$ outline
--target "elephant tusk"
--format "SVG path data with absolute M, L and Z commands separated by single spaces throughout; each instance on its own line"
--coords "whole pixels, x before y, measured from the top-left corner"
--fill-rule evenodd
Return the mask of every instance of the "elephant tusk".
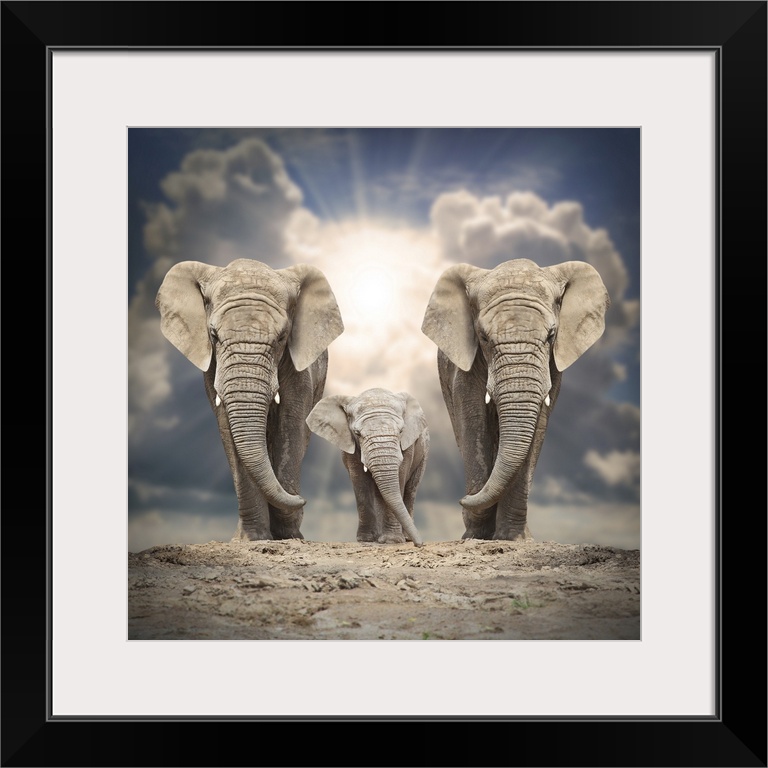
M 545 398 L 544 402 L 546 406 L 550 406 L 551 402 L 549 393 L 548 393 Z
M 364 464 L 363 463 L 364 472 L 368 472 L 368 469 L 366 465 Z
M 275 395 L 274 399 L 275 403 L 279 405 L 280 403 L 280 398 L 279 393 L 278 391 Z
M 486 392 L 485 399 L 485 403 L 488 404 L 491 400 L 491 396 L 489 392 L 487 390 Z
M 218 393 L 216 395 L 215 401 L 215 405 L 218 406 L 221 404 L 221 399 Z

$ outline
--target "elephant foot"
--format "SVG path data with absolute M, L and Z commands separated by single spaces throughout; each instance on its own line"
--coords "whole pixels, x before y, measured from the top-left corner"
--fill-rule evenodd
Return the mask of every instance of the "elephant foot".
M 461 538 L 464 539 L 490 539 L 494 538 L 494 531 L 493 527 L 483 526 L 468 526 Z
M 269 530 L 259 529 L 252 529 L 244 530 L 241 525 L 239 525 L 233 537 L 233 541 L 246 541 L 271 540 L 274 538 L 272 534 Z
M 304 539 L 304 537 L 297 526 L 283 526 L 281 527 L 273 527 L 272 530 L 273 538 L 278 540 L 291 539 Z
M 384 533 L 378 537 L 378 543 L 397 544 L 402 544 L 406 543 L 405 537 L 402 533 L 398 534 L 394 533 Z
M 291 539 L 303 539 L 304 537 L 300 531 L 300 526 L 303 519 L 303 513 L 287 513 L 283 510 L 278 510 L 270 506 L 270 529 L 274 539 L 280 540 Z
M 504 527 L 498 528 L 492 537 L 495 540 L 521 541 L 532 540 L 533 538 L 526 524 L 522 529 L 519 527 Z
M 492 507 L 479 513 L 471 513 L 465 509 L 463 511 L 463 521 L 465 525 L 465 531 L 461 539 L 480 539 L 485 540 L 493 538 L 496 526 L 496 508 Z
M 358 542 L 376 542 L 379 540 L 377 535 L 375 533 L 368 531 L 359 531 L 356 538 Z

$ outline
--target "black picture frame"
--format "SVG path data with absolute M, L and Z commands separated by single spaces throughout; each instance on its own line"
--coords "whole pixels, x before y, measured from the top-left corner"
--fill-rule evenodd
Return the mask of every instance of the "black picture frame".
M 7 503 L 2 518 L 2 766 L 291 765 L 766 766 L 766 567 L 765 462 L 762 452 L 739 450 L 738 428 L 757 421 L 764 425 L 762 375 L 742 372 L 738 400 L 728 401 L 722 379 L 735 347 L 723 344 L 739 338 L 752 350 L 767 347 L 753 336 L 765 327 L 766 246 L 766 2 L 500 2 L 424 4 L 348 3 L 341 7 L 326 3 L 170 2 L 2 2 L 2 183 L 6 281 L 9 303 L 30 298 L 13 287 L 28 284 L 30 265 L 38 269 L 47 311 L 38 313 L 39 336 L 46 339 L 44 386 L 24 390 L 46 404 L 44 457 L 26 419 L 14 430 L 15 407 L 6 428 L 16 469 L 9 476 L 23 498 L 32 490 L 32 501 Z M 719 82 L 716 340 L 716 433 L 717 603 L 716 716 L 709 718 L 580 718 L 370 717 L 65 719 L 50 717 L 51 526 L 53 517 L 51 487 L 52 327 L 51 322 L 50 61 L 56 48 L 110 49 L 143 48 L 206 50 L 225 47 L 457 50 L 484 49 L 708 49 L 717 53 Z M 734 503 L 725 486 L 723 461 L 729 444 L 738 459 L 743 495 Z M 358 39 L 345 47 L 323 32 L 325 19 L 341 14 Z M 18 375 L 4 379 L 14 400 L 22 386 Z M 13 359 L 15 323 L 6 323 L 9 359 Z M 735 269 L 743 260 L 749 263 L 749 278 L 736 280 Z M 37 479 L 37 464 L 46 466 L 46 484 Z M 736 606 L 746 594 L 749 613 Z M 485 673 L 457 669 L 457 677 Z M 708 373 L 684 372 L 681 380 Z M 371 740 L 365 731 L 379 725 Z M 306 733 L 303 725 L 321 725 Z

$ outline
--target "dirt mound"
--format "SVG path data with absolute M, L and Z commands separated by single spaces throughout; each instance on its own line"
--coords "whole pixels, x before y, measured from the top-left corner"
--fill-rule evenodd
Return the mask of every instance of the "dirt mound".
M 640 639 L 640 552 L 593 545 L 566 545 L 549 542 L 461 541 L 429 543 L 423 547 L 354 543 L 329 543 L 289 540 L 250 542 L 212 542 L 196 545 L 165 545 L 129 555 L 129 639 L 426 640 L 534 639 Z

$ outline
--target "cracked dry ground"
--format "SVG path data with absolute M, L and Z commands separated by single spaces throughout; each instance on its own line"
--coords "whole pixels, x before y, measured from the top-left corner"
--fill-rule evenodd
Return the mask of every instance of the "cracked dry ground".
M 640 639 L 640 552 L 593 545 L 566 545 L 547 542 L 463 541 L 428 543 L 423 547 L 354 543 L 330 543 L 291 540 L 252 542 L 214 542 L 196 545 L 165 545 L 128 555 L 128 639 L 283 640 L 463 640 Z

